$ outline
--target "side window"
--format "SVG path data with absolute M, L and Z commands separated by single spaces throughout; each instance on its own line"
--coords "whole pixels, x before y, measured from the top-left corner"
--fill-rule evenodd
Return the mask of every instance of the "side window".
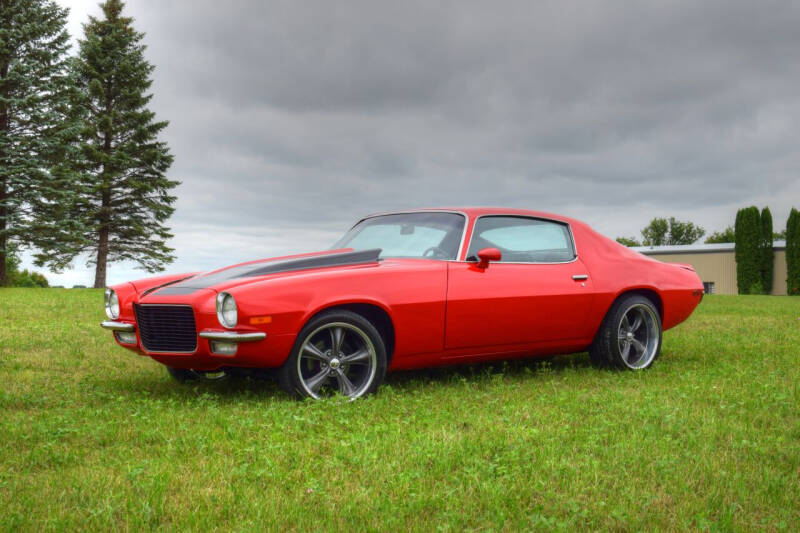
M 524 217 L 506 216 L 484 216 L 477 220 L 467 256 L 469 261 L 475 259 L 479 250 L 490 247 L 499 249 L 502 253 L 501 262 L 516 262 L 555 263 L 572 261 L 575 257 L 575 253 L 570 232 L 566 224 L 545 220 Z

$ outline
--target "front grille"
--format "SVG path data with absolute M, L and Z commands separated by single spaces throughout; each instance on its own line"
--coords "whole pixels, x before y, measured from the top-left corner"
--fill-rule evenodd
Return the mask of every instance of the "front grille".
M 143 347 L 150 352 L 176 352 L 189 353 L 195 351 L 197 343 L 197 335 L 193 310 L 190 306 L 178 305 L 134 305 L 134 309 L 140 337 Z

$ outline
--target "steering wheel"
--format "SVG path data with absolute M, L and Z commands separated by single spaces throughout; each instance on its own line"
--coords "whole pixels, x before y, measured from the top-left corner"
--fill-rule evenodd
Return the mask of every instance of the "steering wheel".
M 448 253 L 444 250 L 437 246 L 433 246 L 428 248 L 424 251 L 422 256 L 426 258 L 448 258 Z

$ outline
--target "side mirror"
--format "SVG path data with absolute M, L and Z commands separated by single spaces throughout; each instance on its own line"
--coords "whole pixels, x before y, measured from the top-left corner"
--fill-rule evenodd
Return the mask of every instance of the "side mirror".
M 501 251 L 496 248 L 485 248 L 480 250 L 477 254 L 479 261 L 477 264 L 478 268 L 484 269 L 488 267 L 490 261 L 500 261 L 502 257 Z

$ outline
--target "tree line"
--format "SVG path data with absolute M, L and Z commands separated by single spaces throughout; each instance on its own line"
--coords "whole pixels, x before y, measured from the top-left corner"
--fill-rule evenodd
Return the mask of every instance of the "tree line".
M 706 244 L 723 243 L 734 243 L 738 290 L 740 294 L 770 294 L 774 284 L 774 240 L 786 240 L 787 282 L 787 292 L 791 295 L 800 295 L 800 213 L 796 208 L 792 208 L 784 230 L 775 233 L 773 229 L 773 220 L 770 209 L 766 207 L 760 211 L 755 205 L 738 210 L 734 226 L 727 226 L 724 231 L 712 233 L 705 241 Z M 626 246 L 690 245 L 694 243 L 705 235 L 705 229 L 690 222 L 677 221 L 674 217 L 668 218 L 654 218 L 646 227 L 641 230 L 642 240 L 638 240 L 634 237 L 618 237 L 616 241 Z
M 17 249 L 32 248 L 36 265 L 60 271 L 81 254 L 87 254 L 95 268 L 94 287 L 105 287 L 108 263 L 124 260 L 131 260 L 153 273 L 175 258 L 166 243 L 171 236 L 166 223 L 173 212 L 174 197 L 169 192 L 180 183 L 165 176 L 173 161 L 168 146 L 158 138 L 168 122 L 158 120 L 148 107 L 153 66 L 144 59 L 143 34 L 134 30 L 132 18 L 123 16 L 123 1 L 109 0 L 101 4 L 102 17 L 89 17 L 73 56 L 66 27 L 68 11 L 51 0 L 0 0 L 0 286 L 7 285 L 19 277 Z

